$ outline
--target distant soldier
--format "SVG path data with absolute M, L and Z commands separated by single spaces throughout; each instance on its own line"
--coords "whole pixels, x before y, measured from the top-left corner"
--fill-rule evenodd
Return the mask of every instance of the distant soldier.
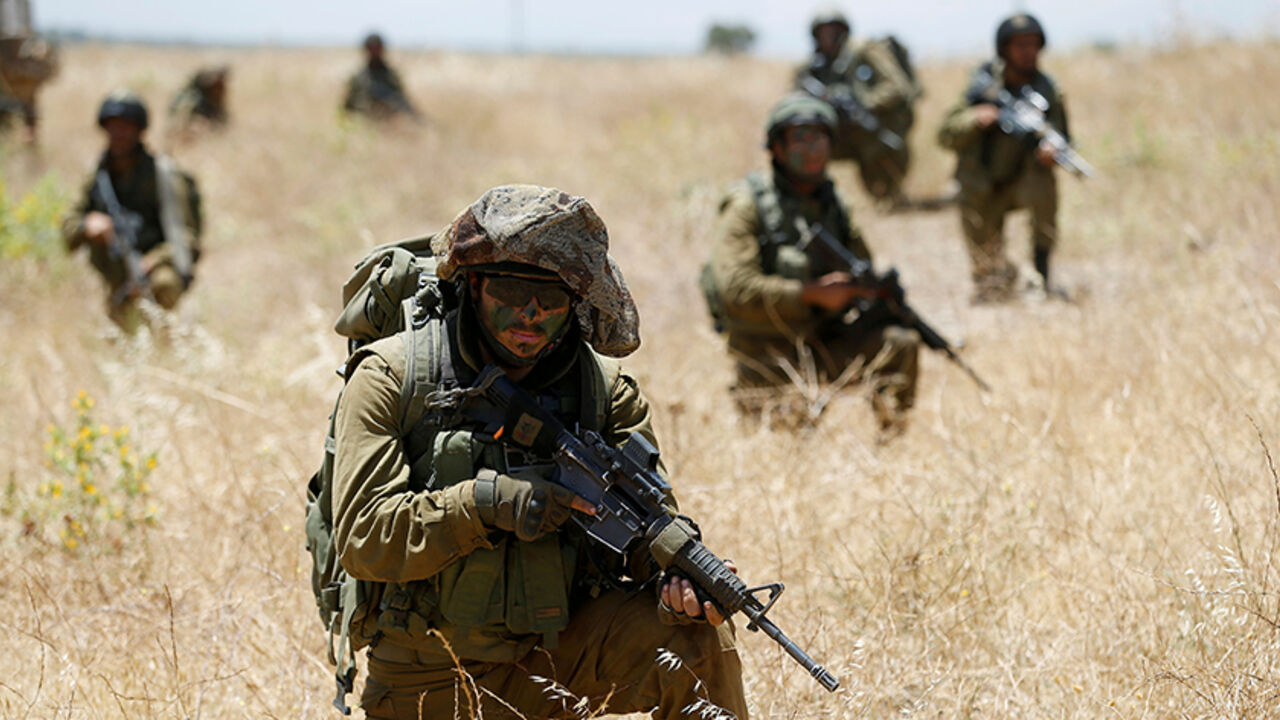
M 1044 120 L 1069 140 L 1065 100 L 1053 79 L 1038 68 L 1038 58 L 1047 41 L 1041 24 L 1031 15 L 1019 14 L 1002 21 L 994 38 L 997 58 L 981 65 L 972 75 L 970 87 L 947 115 L 938 137 L 941 145 L 957 153 L 956 179 L 959 184 L 962 227 L 971 264 L 975 303 L 998 302 L 1010 299 L 1016 290 L 1017 268 L 1005 255 L 1004 221 L 1007 214 L 1018 208 L 1030 209 L 1034 265 L 1049 293 L 1062 294 L 1049 284 L 1050 256 L 1057 239 L 1058 191 L 1054 172 L 1055 154 L 1049 143 L 1010 133 L 1000 122 L 1001 110 L 997 103 L 1002 90 L 1016 93 L 1029 86 L 1047 101 Z
M 785 365 L 799 366 L 797 344 L 808 348 L 822 377 L 829 381 L 839 378 L 854 362 L 866 364 L 861 376 L 874 382 L 873 406 L 884 431 L 900 429 L 915 398 L 920 338 L 916 332 L 860 315 L 854 305 L 872 293 L 852 276 L 850 266 L 841 259 L 847 253 L 869 263 L 870 252 L 826 172 L 831 144 L 838 123 L 835 111 L 827 104 L 801 92 L 784 97 L 769 113 L 765 131 L 772 169 L 753 174 L 732 189 L 722 204 L 714 232 L 711 258 L 702 278 L 711 308 L 727 332 L 728 346 L 738 361 L 736 389 L 744 391 L 786 383 Z
M 0 0 L 0 130 L 15 120 L 23 125 L 26 140 L 33 141 L 36 137 L 39 115 L 37 108 L 37 94 L 40 86 L 52 78 L 58 70 L 58 58 L 55 45 L 33 34 L 29 5 L 26 0 Z
M 201 228 L 200 198 L 192 177 L 178 169 L 170 157 L 150 154 L 141 141 L 148 124 L 148 110 L 137 96 L 127 91 L 115 91 L 103 101 L 97 119 L 107 136 L 108 145 L 77 206 L 65 220 L 62 231 L 71 251 L 88 244 L 91 263 L 104 277 L 110 289 L 109 314 L 118 324 L 130 329 L 138 322 L 137 307 L 139 300 L 153 300 L 165 309 L 172 309 L 193 279 L 193 264 L 198 257 Z
M 384 60 L 384 42 L 379 34 L 374 33 L 366 37 L 363 46 L 367 58 L 365 66 L 349 79 L 347 92 L 343 107 L 345 111 L 379 119 L 387 119 L 401 114 L 417 119 L 418 112 L 406 97 L 400 75 Z
M 834 9 L 818 12 L 810 25 L 815 47 L 812 62 L 798 69 L 794 86 L 826 101 L 834 107 L 839 121 L 832 148 L 832 160 L 856 160 L 865 189 L 877 200 L 898 204 L 902 199 L 902 184 L 908 168 L 910 157 L 906 139 L 914 119 L 913 105 L 923 92 L 915 78 L 907 52 L 895 38 L 889 37 L 857 43 L 850 42 L 850 23 L 841 11 Z
M 170 107 L 170 119 L 176 128 L 188 128 L 203 124 L 212 127 L 223 127 L 228 121 L 227 103 L 226 98 L 229 68 L 226 64 L 201 68 L 195 73 L 187 84 L 175 97 Z

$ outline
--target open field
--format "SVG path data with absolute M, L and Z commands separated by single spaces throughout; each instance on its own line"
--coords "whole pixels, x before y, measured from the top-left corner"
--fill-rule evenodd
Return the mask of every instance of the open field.
M 1084 184 L 1064 177 L 1058 274 L 1081 301 L 973 308 L 957 220 L 952 213 L 878 216 L 847 167 L 836 172 L 880 265 L 896 264 L 915 304 L 945 335 L 966 340 L 965 356 L 996 388 L 986 398 L 941 357 L 925 356 L 918 409 L 904 438 L 879 447 L 864 393 L 845 391 L 815 426 L 794 432 L 742 422 L 725 391 L 733 373 L 706 318 L 695 282 L 722 187 L 763 162 L 761 119 L 790 77 L 787 65 L 748 59 L 585 59 L 393 54 L 432 125 L 384 132 L 339 123 L 335 108 L 356 55 L 343 51 L 208 51 L 68 47 L 62 74 L 44 94 L 41 150 L 4 157 L 5 192 L 13 202 L 42 178 L 43 206 L 72 198 L 102 142 L 93 125 L 98 100 L 114 85 L 130 84 L 151 102 L 154 144 L 163 146 L 163 108 L 199 61 L 231 60 L 232 128 L 174 151 L 201 182 L 207 214 L 206 253 L 170 349 L 113 338 L 97 279 L 85 261 L 36 248 L 0 260 L 0 568 L 1 716 L 44 718 L 332 718 L 333 682 L 313 604 L 302 534 L 303 486 L 317 462 L 345 345 L 330 330 L 347 270 L 373 243 L 435 230 L 491 185 L 533 181 L 587 196 L 609 225 L 618 260 L 640 305 L 644 346 L 629 361 L 655 407 L 657 431 L 683 507 L 701 522 L 710 547 L 738 562 L 747 581 L 787 583 L 774 620 L 846 683 L 837 695 L 826 694 L 766 639 L 740 631 L 755 718 L 1272 718 L 1280 713 L 1280 483 L 1270 457 L 1280 455 L 1280 97 L 1280 44 L 1048 57 L 1068 95 L 1073 130 L 1101 177 Z M 105 478 L 96 492 L 120 502 L 124 516 L 76 534 L 75 470 L 50 469 L 47 426 L 75 429 L 79 391 L 95 402 L 82 412 L 109 431 L 94 452 L 116 453 L 113 432 L 126 425 L 123 455 L 156 453 L 148 491 L 129 497 Z M 909 191 L 935 193 L 945 184 L 952 160 L 932 143 L 941 114 L 962 89 L 967 62 L 927 67 Z M 1030 255 L 1017 222 L 1013 250 L 1022 261 Z

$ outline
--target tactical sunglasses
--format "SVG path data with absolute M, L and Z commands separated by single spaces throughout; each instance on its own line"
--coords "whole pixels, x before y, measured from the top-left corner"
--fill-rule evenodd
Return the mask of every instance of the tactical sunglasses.
M 534 298 L 542 310 L 549 312 L 556 312 L 564 310 L 570 306 L 572 298 L 570 292 L 563 284 L 553 280 L 537 280 L 507 275 L 484 275 L 483 292 L 504 305 L 514 308 L 525 308 Z

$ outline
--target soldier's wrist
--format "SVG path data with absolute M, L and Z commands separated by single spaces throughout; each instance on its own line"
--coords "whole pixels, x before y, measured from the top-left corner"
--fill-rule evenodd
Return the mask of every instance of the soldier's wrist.
M 486 526 L 493 527 L 496 521 L 497 491 L 497 485 L 498 473 L 489 469 L 484 469 L 479 471 L 473 482 L 475 508 L 479 518 Z

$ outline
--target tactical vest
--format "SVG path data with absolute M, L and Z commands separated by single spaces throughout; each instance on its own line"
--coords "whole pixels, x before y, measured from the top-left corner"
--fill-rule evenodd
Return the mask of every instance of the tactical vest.
M 806 218 L 799 207 L 800 199 L 782 196 L 769 173 L 753 172 L 744 180 L 751 192 L 760 230 L 756 237 L 759 244 L 761 268 L 764 274 L 806 281 L 841 268 L 819 250 L 811 235 Z M 852 241 L 848 211 L 831 184 L 823 185 L 819 199 L 823 215 L 815 220 L 833 234 L 842 244 L 849 246 Z M 755 328 L 744 326 L 727 312 L 721 298 L 719 288 L 709 262 L 702 267 L 699 281 L 717 332 L 739 330 L 749 332 Z M 727 196 L 719 208 L 723 212 L 729 201 Z M 772 334 L 772 326 L 761 329 Z
M 334 704 L 346 713 L 344 695 L 351 690 L 355 673 L 354 652 L 382 638 L 405 646 L 423 645 L 431 631 L 439 634 L 459 657 L 486 662 L 513 663 L 539 639 L 554 648 L 556 636 L 568 623 L 573 584 L 579 577 L 579 547 L 568 528 L 527 544 L 504 532 L 491 534 L 492 548 L 478 548 L 429 579 L 405 583 L 385 583 L 353 579 L 338 565 L 332 535 L 332 475 L 336 440 L 331 416 L 324 463 L 310 484 L 307 520 L 308 547 L 314 559 L 313 582 L 319 612 L 330 634 L 330 661 L 337 666 L 338 695 Z M 504 472 L 518 466 L 550 464 L 550 459 L 515 457 L 463 412 L 465 403 L 482 402 L 467 393 L 472 378 L 458 374 L 463 365 L 445 319 L 437 313 L 416 313 L 411 299 L 404 302 L 404 332 L 358 348 L 346 362 L 346 378 L 370 355 L 404 352 L 406 368 L 400 394 L 401 428 L 410 428 L 402 439 L 410 472 L 410 489 L 416 492 L 439 490 L 474 477 L 482 467 Z M 583 342 L 577 353 L 577 390 L 539 396 L 555 413 L 584 428 L 601 431 L 606 421 L 613 387 L 621 371 L 618 362 L 601 357 Z M 425 272 L 418 280 L 422 286 L 436 281 Z

